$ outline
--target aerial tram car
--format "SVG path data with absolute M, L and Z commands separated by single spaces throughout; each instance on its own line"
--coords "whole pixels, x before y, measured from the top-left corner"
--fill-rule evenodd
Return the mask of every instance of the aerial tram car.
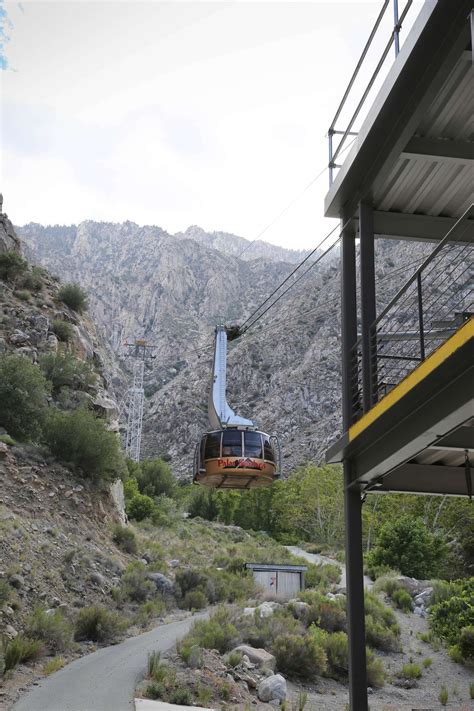
M 277 437 L 269 435 L 257 429 L 253 421 L 236 415 L 226 401 L 226 376 L 227 340 L 233 340 L 242 334 L 237 326 L 218 325 L 215 330 L 214 360 L 208 402 L 208 411 L 210 428 L 202 437 L 196 448 L 194 460 L 194 483 L 221 489 L 247 489 L 271 485 L 280 475 L 281 454 Z

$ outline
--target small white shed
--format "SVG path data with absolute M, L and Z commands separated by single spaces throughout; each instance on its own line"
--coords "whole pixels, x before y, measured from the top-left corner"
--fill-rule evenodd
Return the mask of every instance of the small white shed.
M 304 574 L 307 570 L 307 566 L 292 565 L 260 564 L 248 563 L 246 565 L 247 569 L 252 570 L 255 584 L 265 592 L 283 599 L 291 599 L 299 592 L 304 589 Z

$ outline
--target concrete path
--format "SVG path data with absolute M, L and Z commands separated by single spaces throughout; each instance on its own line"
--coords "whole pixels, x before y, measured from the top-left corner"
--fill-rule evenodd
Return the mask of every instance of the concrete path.
M 346 587 L 346 568 L 344 564 L 324 556 L 317 554 L 311 554 L 296 546 L 287 546 L 287 549 L 295 555 L 304 559 L 311 563 L 317 564 L 328 564 L 337 565 L 341 570 L 341 576 L 340 587 Z M 364 575 L 364 585 L 367 589 L 371 589 L 373 585 L 373 581 L 368 577 Z
M 134 707 L 134 693 L 136 685 L 146 670 L 148 653 L 157 650 L 164 652 L 170 649 L 176 641 L 186 634 L 196 619 L 206 617 L 206 612 L 181 621 L 163 625 L 136 637 L 130 638 L 117 645 L 101 649 L 75 661 L 41 682 L 18 701 L 13 707 L 12 711 L 132 711 Z

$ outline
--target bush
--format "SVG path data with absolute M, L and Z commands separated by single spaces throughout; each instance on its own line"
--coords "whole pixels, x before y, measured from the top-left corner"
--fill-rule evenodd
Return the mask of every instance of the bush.
M 16 297 L 23 301 L 29 301 L 31 298 L 31 293 L 27 290 L 19 290 L 15 292 Z
M 315 623 L 324 630 L 330 632 L 344 631 L 346 628 L 346 615 L 345 610 L 340 603 L 324 598 L 319 602 L 313 603 L 307 613 L 306 621 L 308 625 Z
M 164 601 L 160 599 L 155 598 L 141 604 L 136 616 L 136 623 L 140 625 L 145 626 L 148 622 L 154 618 L 159 617 L 163 613 L 165 609 L 165 605 Z
M 4 604 L 9 602 L 11 594 L 12 594 L 12 590 L 7 580 L 3 579 L 0 579 L 0 609 Z
M 155 509 L 155 503 L 151 497 L 143 494 L 138 493 L 129 501 L 126 508 L 128 516 L 133 519 L 140 521 L 151 516 Z
M 441 687 L 439 695 L 439 700 L 442 706 L 446 706 L 449 696 L 447 687 L 443 684 Z
M 78 615 L 75 624 L 75 637 L 76 641 L 89 640 L 96 642 L 110 643 L 115 641 L 123 633 L 127 626 L 126 621 L 117 613 L 109 612 L 106 608 L 96 605 L 81 609 Z
M 36 660 L 42 654 L 43 650 L 42 643 L 38 640 L 33 640 L 21 635 L 19 635 L 13 639 L 7 642 L 4 649 L 4 672 L 8 671 L 16 667 L 18 664 Z
M 48 676 L 62 668 L 65 664 L 65 660 L 62 657 L 56 656 L 44 664 L 42 671 L 44 675 Z
M 71 413 L 67 412 L 52 411 L 45 422 L 44 431 L 44 439 L 52 453 L 58 460 L 75 466 L 81 469 L 85 477 L 96 479 L 107 477 L 123 469 L 123 461 L 117 436 L 108 430 L 105 422 L 87 410 L 77 410 Z
M 90 364 L 77 359 L 69 353 L 61 355 L 50 354 L 43 356 L 40 360 L 40 367 L 48 381 L 52 383 L 52 395 L 57 396 L 63 387 L 71 387 L 77 390 L 85 390 L 95 382 L 96 376 Z
M 328 589 L 333 584 L 339 583 L 341 576 L 341 571 L 340 567 L 334 564 L 323 564 L 317 565 L 305 563 L 308 569 L 305 575 L 305 586 L 308 588 L 319 588 Z
M 69 342 L 72 338 L 73 334 L 73 330 L 71 325 L 67 322 L 61 319 L 54 319 L 52 323 L 52 329 L 56 336 L 62 342 Z
M 423 659 L 423 661 L 422 663 L 424 668 L 427 669 L 432 665 L 432 659 L 428 657 L 428 658 Z
M 304 637 L 297 635 L 282 635 L 277 637 L 273 645 L 272 652 L 276 658 L 277 666 L 278 670 L 291 677 L 299 677 L 307 679 L 311 679 L 318 675 L 323 674 L 327 668 L 327 658 L 325 650 L 309 637 Z
M 49 386 L 41 370 L 24 357 L 17 355 L 0 356 L 0 426 L 4 427 L 11 435 L 20 439 L 28 439 L 36 437 L 40 434 Z
M 409 679 L 419 679 L 422 675 L 422 671 L 419 665 L 412 663 L 407 663 L 402 666 L 402 668 L 397 674 L 398 678 Z
M 195 590 L 187 592 L 184 598 L 183 605 L 186 609 L 191 610 L 198 610 L 203 609 L 208 605 L 208 600 L 204 592 L 200 590 Z
M 346 632 L 338 632 L 330 634 L 314 626 L 311 626 L 309 633 L 316 642 L 323 647 L 326 652 L 328 661 L 328 675 L 336 679 L 345 679 L 348 674 L 348 638 Z M 383 686 L 385 677 L 382 662 L 376 658 L 372 650 L 366 647 L 366 660 L 367 678 L 368 686 L 378 688 Z
M 392 600 L 398 608 L 406 612 L 412 612 L 412 600 L 411 596 L 406 589 L 402 588 L 394 590 L 392 596 Z
M 178 705 L 191 706 L 193 702 L 192 694 L 186 689 L 182 688 L 175 688 L 171 693 L 169 697 L 169 703 Z
M 430 626 L 435 635 L 439 637 L 449 645 L 455 645 L 459 642 L 463 628 L 469 628 L 472 624 L 472 611 L 474 608 L 474 578 L 453 582 L 450 587 L 452 596 L 436 604 L 432 605 L 429 611 L 429 616 Z
M 199 589 L 203 590 L 206 587 L 208 579 L 201 571 L 192 568 L 180 571 L 176 574 L 175 581 L 183 597 L 189 592 Z
M 69 283 L 64 285 L 59 289 L 58 296 L 60 300 L 72 309 L 80 313 L 87 309 L 87 293 L 76 283 Z
M 459 641 L 459 648 L 463 659 L 468 660 L 474 660 L 474 627 L 472 624 L 461 629 L 461 633 Z
M 133 561 L 127 568 L 122 578 L 122 589 L 128 599 L 140 603 L 144 602 L 156 592 L 156 588 L 152 581 L 148 580 L 145 565 L 140 561 Z
M 0 435 L 0 442 L 1 442 L 8 445 L 9 446 L 14 446 L 16 443 L 14 439 L 9 435 L 7 434 L 3 434 L 5 435 Z
M 161 495 L 172 497 L 176 489 L 176 480 L 168 464 L 159 458 L 141 461 L 135 473 L 140 492 L 151 497 L 157 497 Z
M 35 266 L 22 277 L 21 282 L 21 286 L 26 289 L 30 291 L 38 292 L 42 289 L 43 285 L 43 280 L 44 272 L 42 268 Z
M 0 253 L 0 279 L 7 281 L 11 281 L 27 270 L 27 262 L 17 252 L 11 251 Z
M 195 645 L 208 649 L 216 649 L 222 654 L 232 649 L 235 645 L 238 639 L 238 633 L 234 624 L 232 623 L 229 611 L 222 608 L 215 612 L 209 620 L 199 620 L 195 622 L 189 634 L 184 638 L 183 642 L 189 647 Z
M 138 548 L 137 538 L 133 530 L 125 526 L 118 524 L 114 526 L 112 538 L 119 548 L 130 554 L 137 554 Z
M 382 575 L 377 577 L 372 589 L 374 593 L 385 592 L 388 596 L 392 597 L 393 593 L 403 585 L 396 578 L 400 575 L 398 571 L 392 571 L 390 570 Z
M 366 641 L 371 646 L 386 651 L 399 651 L 400 647 L 399 637 L 400 631 L 393 611 L 385 606 L 377 596 L 371 593 L 366 591 L 365 596 L 365 612 L 366 634 Z
M 384 686 L 385 676 L 383 665 L 380 659 L 376 658 L 372 650 L 366 648 L 366 656 L 367 682 L 368 686 L 375 688 L 380 688 Z
M 30 617 L 27 621 L 25 630 L 28 637 L 44 642 L 48 650 L 53 653 L 65 651 L 69 646 L 72 640 L 72 627 L 59 610 L 55 610 L 53 614 L 47 614 L 46 610 L 37 609 Z
M 387 521 L 382 527 L 377 539 L 376 545 L 367 558 L 369 566 L 385 565 L 391 568 L 400 570 L 402 574 L 420 579 L 425 579 L 436 576 L 446 552 L 446 548 L 438 536 L 431 534 L 427 529 L 422 519 L 407 514 L 393 521 Z

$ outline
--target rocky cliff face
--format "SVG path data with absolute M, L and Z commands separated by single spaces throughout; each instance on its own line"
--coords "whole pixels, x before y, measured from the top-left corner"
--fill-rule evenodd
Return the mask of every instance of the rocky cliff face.
M 108 362 L 115 387 L 124 394 L 130 366 L 120 345 L 126 338 L 143 337 L 155 346 L 154 359 L 148 363 L 145 376 L 146 392 L 143 451 L 146 456 L 161 455 L 169 459 L 177 475 L 190 476 L 194 445 L 207 424 L 206 404 L 210 370 L 212 334 L 216 322 L 243 322 L 288 274 L 302 255 L 265 244 L 259 259 L 251 254 L 252 246 L 242 255 L 242 239 L 223 233 L 207 234 L 196 226 L 175 237 L 156 227 L 140 227 L 130 222 L 118 224 L 86 222 L 76 227 L 43 227 L 31 224 L 19 229 L 31 256 L 67 281 L 79 281 L 90 294 L 91 310 L 99 331 L 116 355 L 115 366 Z M 336 249 L 302 279 L 246 335 L 229 346 L 228 400 L 239 414 L 254 419 L 263 430 L 280 434 L 285 472 L 307 460 L 321 459 L 328 444 L 340 433 L 340 367 L 339 268 Z M 379 240 L 377 246 L 378 297 L 380 305 L 386 303 L 415 267 L 394 271 L 431 250 L 428 245 Z

